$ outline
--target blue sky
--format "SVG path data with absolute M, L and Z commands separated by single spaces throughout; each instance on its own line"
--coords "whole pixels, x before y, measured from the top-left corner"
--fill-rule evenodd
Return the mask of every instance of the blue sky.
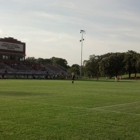
M 81 38 L 80 29 L 86 30 L 86 34 L 84 34 L 85 40 L 83 46 L 83 60 L 88 60 L 90 55 L 94 54 L 99 55 L 104 54 L 110 52 L 126 52 L 129 50 L 133 50 L 140 53 L 140 0 L 74 0 L 0 0 L 0 38 L 8 37 L 12 37 L 26 43 L 26 53 L 27 57 L 44 58 L 50 58 L 54 56 L 57 57 L 66 59 L 69 65 L 76 64 L 80 64 L 81 56 L 81 45 L 79 41 Z

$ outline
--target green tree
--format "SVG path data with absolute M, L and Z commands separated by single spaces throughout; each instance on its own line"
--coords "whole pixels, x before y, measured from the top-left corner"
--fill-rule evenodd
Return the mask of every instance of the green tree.
M 29 63 L 35 63 L 36 61 L 35 57 L 27 57 L 25 61 Z
M 55 65 L 59 65 L 67 69 L 68 68 L 67 64 L 68 64 L 66 60 L 62 58 L 51 57 L 53 58 L 50 59 L 52 64 Z
M 52 64 L 51 61 L 51 59 L 49 59 L 45 58 L 44 61 L 45 64 Z
M 42 58 L 38 58 L 37 61 L 37 63 L 42 64 L 44 64 L 44 59 Z
M 111 56 L 108 56 L 102 59 L 99 64 L 99 69 L 102 75 L 111 77 L 116 76 L 117 76 L 123 73 L 123 66 L 124 54 L 118 53 L 113 53 L 111 54 L 109 55 Z
M 98 63 L 99 59 L 98 56 L 92 55 L 91 55 L 89 59 L 89 61 L 88 59 L 85 63 L 84 70 L 84 75 L 89 76 L 95 76 L 99 75 L 99 67 Z
M 129 75 L 129 79 L 130 78 L 132 73 L 135 73 L 135 77 L 137 73 L 137 58 L 138 60 L 137 55 L 138 55 L 135 51 L 129 50 L 125 55 L 124 61 L 125 65 L 125 67 L 124 67 L 126 71 Z
M 138 73 L 140 73 L 140 53 L 137 53 L 137 57 L 136 68 Z
M 137 69 L 137 73 L 138 71 L 140 74 L 140 57 L 137 61 L 136 65 Z
M 68 72 L 72 73 L 73 72 L 78 75 L 80 74 L 80 69 L 79 71 L 80 67 L 78 64 L 73 64 L 69 69 L 68 67 Z

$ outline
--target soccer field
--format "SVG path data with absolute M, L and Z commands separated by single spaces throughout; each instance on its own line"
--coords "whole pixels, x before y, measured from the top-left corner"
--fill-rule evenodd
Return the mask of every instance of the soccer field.
M 15 80 L 1 79 L 0 82 L 0 140 L 140 140 L 140 81 L 128 80 L 124 81 L 116 82 L 109 80 L 108 81 L 102 80 L 96 81 L 92 80 L 76 81 L 73 85 L 70 80 Z

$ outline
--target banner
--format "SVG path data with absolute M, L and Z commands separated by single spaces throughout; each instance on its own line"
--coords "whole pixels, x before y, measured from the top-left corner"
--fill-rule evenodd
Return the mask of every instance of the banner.
M 0 49 L 4 50 L 15 51 L 23 52 L 24 45 L 22 44 L 12 43 L 0 41 Z

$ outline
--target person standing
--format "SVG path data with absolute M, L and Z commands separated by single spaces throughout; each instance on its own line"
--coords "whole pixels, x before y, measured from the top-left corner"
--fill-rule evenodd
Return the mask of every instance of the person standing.
M 73 72 L 72 74 L 72 83 L 74 83 L 75 78 L 75 74 Z

